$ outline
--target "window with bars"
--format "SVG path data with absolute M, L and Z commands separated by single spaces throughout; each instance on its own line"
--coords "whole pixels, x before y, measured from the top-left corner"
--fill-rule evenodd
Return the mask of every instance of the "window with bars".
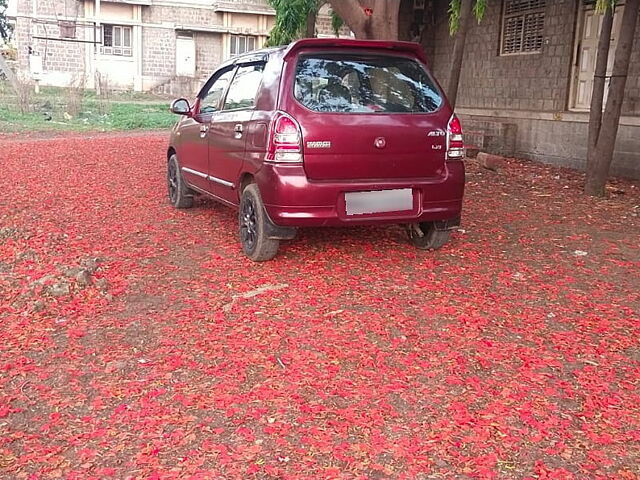
M 110 25 L 106 24 L 102 26 L 102 42 L 101 53 L 109 55 L 128 56 L 132 56 L 132 27 L 127 26 Z
M 500 55 L 507 55 L 542 52 L 544 25 L 546 0 L 504 0 L 503 10 L 501 44 Z
M 250 36 L 232 35 L 230 40 L 230 52 L 231 56 L 239 55 L 256 49 L 256 37 Z

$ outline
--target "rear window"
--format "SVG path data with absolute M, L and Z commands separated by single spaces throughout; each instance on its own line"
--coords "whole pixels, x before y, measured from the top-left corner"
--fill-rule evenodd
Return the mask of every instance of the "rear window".
M 394 56 L 368 56 L 348 54 L 316 54 L 300 56 L 297 65 L 294 96 L 307 108 L 319 112 L 366 113 L 426 113 L 433 112 L 441 106 L 443 98 L 422 65 L 412 59 Z

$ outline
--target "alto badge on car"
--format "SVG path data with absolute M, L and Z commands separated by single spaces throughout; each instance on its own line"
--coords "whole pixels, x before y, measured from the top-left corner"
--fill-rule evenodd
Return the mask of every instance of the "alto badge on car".
M 234 58 L 221 65 L 205 83 L 192 105 L 185 99 L 174 100 L 170 110 L 182 116 L 173 129 L 167 153 L 168 164 L 167 175 L 170 202 L 177 208 L 191 208 L 195 195 L 207 195 L 238 210 L 240 241 L 245 254 L 254 261 L 268 260 L 276 256 L 280 240 L 293 238 L 298 227 L 405 224 L 413 245 L 423 249 L 438 249 L 448 241 L 451 230 L 459 226 L 464 190 L 464 150 L 461 125 L 429 71 L 422 48 L 415 43 L 340 39 L 304 39 L 285 47 L 255 51 Z

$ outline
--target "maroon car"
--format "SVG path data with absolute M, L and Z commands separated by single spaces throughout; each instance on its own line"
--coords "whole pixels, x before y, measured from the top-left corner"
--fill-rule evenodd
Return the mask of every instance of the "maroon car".
M 461 126 L 435 80 L 429 73 L 421 46 L 412 43 L 331 39 L 304 39 L 285 47 L 255 51 L 232 59 L 221 65 L 204 85 L 192 106 L 185 98 L 174 101 L 170 110 L 183 116 L 172 131 L 168 153 L 168 182 L 170 202 L 177 208 L 190 208 L 194 195 L 205 194 L 239 210 L 240 239 L 245 255 L 258 262 L 275 257 L 280 240 L 294 238 L 297 227 L 405 224 L 412 243 L 423 249 L 437 249 L 447 242 L 451 230 L 459 226 L 465 180 Z

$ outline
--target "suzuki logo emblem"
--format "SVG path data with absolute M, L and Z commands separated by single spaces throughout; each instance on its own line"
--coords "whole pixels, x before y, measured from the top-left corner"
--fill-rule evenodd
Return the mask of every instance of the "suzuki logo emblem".
M 386 139 L 383 137 L 377 137 L 374 142 L 375 147 L 380 149 L 385 148 L 386 144 Z

